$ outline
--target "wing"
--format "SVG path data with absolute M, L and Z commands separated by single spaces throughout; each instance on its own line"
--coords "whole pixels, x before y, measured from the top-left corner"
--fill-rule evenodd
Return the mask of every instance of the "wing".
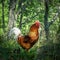
M 29 38 L 26 37 L 28 36 L 22 36 L 18 37 L 18 42 L 20 46 L 21 44 L 22 48 L 23 48 L 27 50 L 30 49 L 31 45 L 29 42 Z

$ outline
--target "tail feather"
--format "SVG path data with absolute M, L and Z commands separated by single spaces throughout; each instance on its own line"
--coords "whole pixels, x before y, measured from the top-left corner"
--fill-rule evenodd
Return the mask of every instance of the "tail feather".
M 13 27 L 15 28 L 13 28 L 10 30 L 8 35 L 10 39 L 12 39 L 16 40 L 17 39 L 20 34 L 21 36 L 21 32 L 19 28 Z

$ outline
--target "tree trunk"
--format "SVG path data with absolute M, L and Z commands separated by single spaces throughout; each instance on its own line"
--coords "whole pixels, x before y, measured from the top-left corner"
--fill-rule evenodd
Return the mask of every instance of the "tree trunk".
M 9 17 L 8 26 L 7 39 L 9 39 L 9 36 L 8 36 L 10 29 L 11 29 L 16 26 L 16 23 L 15 12 L 16 0 L 10 0 L 9 9 Z
M 56 37 L 57 35 L 57 43 L 60 43 L 60 5 L 59 8 L 58 13 L 59 21 L 59 25 L 57 33 Z
M 24 5 L 21 4 L 25 1 L 21 0 L 20 0 L 18 4 L 18 12 L 20 7 L 20 10 L 21 8 L 20 15 L 19 27 L 21 30 L 22 24 L 23 13 L 24 9 L 23 11 Z
M 4 14 L 4 0 L 2 0 L 2 24 L 3 22 L 2 28 L 3 26 L 3 31 L 5 31 L 5 25 Z
M 11 8 L 10 10 L 9 15 L 9 24 L 8 25 L 9 29 L 10 29 L 15 26 L 15 23 L 14 12 Z
M 22 20 L 23 14 L 22 11 L 20 17 L 19 27 L 21 30 L 22 24 Z
M 46 40 L 49 41 L 49 28 L 48 23 L 49 25 L 48 21 L 48 17 L 49 5 L 48 7 L 49 1 L 48 0 L 44 0 L 45 7 L 45 11 L 44 20 L 44 27 L 46 35 Z M 45 55 L 44 51 L 50 52 L 49 51 L 49 46 L 48 45 L 43 47 L 42 47 L 38 49 L 37 50 L 37 55 L 36 60 L 40 60 L 38 59 L 42 60 L 45 60 Z M 47 46 L 48 46 L 48 47 L 47 48 Z M 49 54 L 48 55 L 49 57 Z M 44 57 L 44 58 L 43 59 L 43 57 Z
M 15 13 L 14 15 L 15 9 L 16 1 L 14 0 L 10 0 L 9 11 L 9 17 L 8 28 L 9 30 L 15 26 L 16 26 Z
M 44 19 L 44 23 L 45 27 L 44 27 L 46 35 L 46 40 L 49 40 L 49 32 L 48 21 L 48 17 L 49 5 L 48 7 L 49 1 L 47 0 L 44 1 L 45 7 L 45 12 Z

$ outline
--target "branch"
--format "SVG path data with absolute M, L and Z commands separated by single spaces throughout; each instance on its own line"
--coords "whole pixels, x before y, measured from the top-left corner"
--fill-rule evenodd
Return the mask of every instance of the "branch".
M 60 5 L 58 8 L 58 12 L 54 15 L 56 16 L 53 16 L 53 20 L 52 18 L 51 22 L 49 22 L 49 26 L 53 24 L 57 18 L 59 14 L 60 10 Z
M 53 19 L 52 19 L 50 23 L 49 21 L 49 26 L 53 24 L 57 18 L 58 17 L 58 13 L 56 13 L 54 17 L 53 15 Z

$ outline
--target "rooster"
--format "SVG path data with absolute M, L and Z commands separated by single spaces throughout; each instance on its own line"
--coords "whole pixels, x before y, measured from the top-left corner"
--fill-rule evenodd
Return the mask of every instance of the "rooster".
M 19 36 L 17 41 L 24 49 L 28 50 L 38 41 L 39 35 L 38 28 L 39 30 L 40 23 L 41 22 L 37 21 L 30 27 L 29 33 L 27 35 L 23 36 Z
M 40 26 L 40 22 L 38 21 L 37 21 L 33 24 L 31 25 L 33 26 L 31 26 L 29 31 L 27 35 L 23 36 L 25 35 L 22 35 L 20 30 L 18 29 L 17 28 L 17 33 L 19 30 L 19 34 L 17 34 L 18 36 L 17 37 L 17 41 L 20 46 L 25 49 L 28 50 L 38 41 L 39 36 L 39 32 L 38 31 Z M 10 29 L 10 32 L 14 30 L 14 27 L 11 31 Z M 15 28 L 15 30 L 16 30 L 16 29 Z M 14 31 L 14 33 L 15 33 L 15 32 Z M 10 35 L 11 35 L 11 34 L 10 33 Z

